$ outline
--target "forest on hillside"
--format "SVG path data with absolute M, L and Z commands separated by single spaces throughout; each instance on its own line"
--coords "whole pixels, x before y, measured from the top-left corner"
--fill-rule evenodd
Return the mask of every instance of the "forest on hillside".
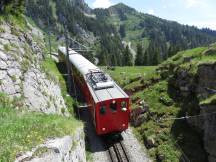
M 64 38 L 64 31 L 67 30 L 69 37 L 74 39 L 90 47 L 93 51 L 89 56 L 90 61 L 94 61 L 94 57 L 99 59 L 99 65 L 119 66 L 142 65 L 156 65 L 174 55 L 179 51 L 200 46 L 205 46 L 216 41 L 216 32 L 209 29 L 199 29 L 195 27 L 186 25 L 182 25 L 176 22 L 166 20 L 150 15 L 141 13 L 121 3 L 106 9 L 91 9 L 82 0 L 74 0 L 70 1 L 66 0 L 4 0 L 0 2 L 0 12 L 18 13 L 23 12 L 37 23 L 45 33 L 53 33 L 57 43 L 59 39 Z M 132 42 L 132 47 L 126 44 L 123 44 L 122 41 L 128 42 Z M 132 53 L 131 48 L 136 52 L 136 55 Z
M 193 48 L 201 46 L 205 46 L 216 41 L 216 32 L 212 30 L 208 29 L 199 29 L 193 26 L 183 25 L 173 21 L 170 21 L 156 17 L 152 15 L 140 13 L 134 9 L 129 7 L 122 3 L 120 3 L 107 9 L 95 9 L 94 12 L 99 20 L 106 21 L 111 24 L 115 25 L 116 29 L 118 30 L 120 35 L 123 40 L 128 42 L 132 42 L 133 48 L 137 51 L 137 56 L 135 61 L 135 65 L 156 65 L 170 57 L 174 55 L 179 51 Z
M 25 6 L 25 0 L 1 0 L 0 3 L 0 12 L 1 14 L 6 13 L 10 13 L 20 15 L 18 14 L 23 13 Z
M 54 0 L 49 2 L 45 0 L 40 0 L 32 1 L 28 0 L 26 5 L 27 7 L 27 15 L 29 16 L 42 27 L 43 30 L 48 31 L 52 31 L 57 37 L 61 37 L 63 35 L 63 31 L 62 24 L 66 23 L 65 24 L 70 36 L 70 37 L 74 38 L 80 42 L 89 46 L 91 46 L 94 51 L 94 55 L 99 59 L 99 65 L 124 65 L 128 64 L 122 61 L 124 60 L 128 60 L 123 58 L 125 49 L 122 44 L 121 39 L 118 33 L 113 25 L 108 24 L 104 21 L 99 21 L 93 17 L 86 16 L 84 12 L 90 8 L 86 8 L 85 4 L 81 3 L 77 0 L 72 1 L 62 0 Z M 93 43 L 87 42 L 84 35 L 87 35 Z M 46 12 L 42 11 L 46 10 Z

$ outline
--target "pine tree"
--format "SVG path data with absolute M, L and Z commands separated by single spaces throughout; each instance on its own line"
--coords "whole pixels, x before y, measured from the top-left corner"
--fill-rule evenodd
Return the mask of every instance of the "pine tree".
M 154 65 L 158 65 L 160 61 L 159 50 L 157 47 L 154 51 L 152 59 L 152 63 L 150 64 Z
M 124 38 L 126 35 L 125 30 L 125 26 L 124 25 L 120 25 L 120 27 L 119 32 L 122 38 Z
M 143 49 L 141 44 L 137 44 L 137 52 L 136 56 L 135 63 L 136 66 L 140 66 L 143 65 Z
M 8 14 L 19 14 L 24 12 L 25 0 L 1 0 L 0 3 L 0 14 L 1 12 L 5 13 L 4 12 Z
M 131 53 L 128 45 L 127 45 L 124 51 L 123 61 L 124 59 L 123 64 L 125 66 L 132 66 L 133 64 L 133 57 Z
M 147 51 L 145 51 L 144 56 L 143 65 L 147 66 L 148 64 L 148 55 Z

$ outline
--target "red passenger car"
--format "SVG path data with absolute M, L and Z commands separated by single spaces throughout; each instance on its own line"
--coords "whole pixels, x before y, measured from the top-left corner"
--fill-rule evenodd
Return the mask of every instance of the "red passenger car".
M 99 135 L 121 132 L 128 128 L 130 110 L 129 108 L 130 104 L 129 100 L 129 96 L 115 83 L 110 76 L 106 74 L 96 66 L 89 61 L 81 55 L 74 51 L 75 50 L 69 49 L 69 61 L 71 64 L 75 80 L 84 95 L 86 101 L 89 106 L 89 110 L 91 113 L 96 132 Z M 66 61 L 66 51 L 65 47 L 59 47 L 59 57 L 60 61 Z

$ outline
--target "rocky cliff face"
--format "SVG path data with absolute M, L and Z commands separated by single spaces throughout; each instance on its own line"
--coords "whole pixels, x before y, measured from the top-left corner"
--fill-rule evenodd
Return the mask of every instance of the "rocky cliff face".
M 204 132 L 204 146 L 206 151 L 209 155 L 209 162 L 215 162 L 216 160 L 216 113 L 215 115 L 216 109 L 216 102 L 212 100 L 213 101 L 205 102 L 201 104 L 200 105 L 200 110 L 201 108 L 200 114 L 204 116 L 203 119 L 203 126 L 201 127 Z M 206 64 L 199 66 L 198 75 L 198 81 L 197 94 L 198 96 L 203 98 L 207 98 L 211 95 L 212 95 L 216 94 L 216 63 L 212 64 Z
M 170 62 L 162 67 L 162 77 L 169 77 L 169 83 L 171 87 L 175 89 L 179 96 L 178 96 L 180 100 L 185 101 L 185 113 L 189 115 L 199 115 L 196 117 L 187 119 L 187 122 L 199 132 L 203 135 L 203 139 L 204 147 L 207 153 L 209 162 L 216 162 L 216 133 L 215 135 L 216 129 L 216 101 L 215 97 L 216 93 L 216 61 L 213 56 L 216 54 L 214 45 L 213 47 L 208 47 L 208 49 L 195 54 L 197 57 L 202 58 L 208 59 L 208 56 L 210 61 L 206 61 L 206 62 L 199 58 L 199 62 L 194 62 L 196 56 L 189 57 L 185 57 L 181 58 L 182 61 L 183 62 L 177 65 L 175 62 Z M 181 59 L 177 59 L 180 55 L 172 59 L 179 63 Z
M 56 82 L 52 80 L 48 79 L 46 73 L 41 70 L 40 64 L 43 59 L 44 55 L 44 44 L 42 34 L 40 31 L 30 25 L 28 30 L 24 32 L 20 29 L 13 26 L 11 24 L 3 23 L 0 27 L 2 31 L 0 34 L 0 91 L 5 93 L 12 97 L 16 97 L 16 98 L 21 100 L 22 104 L 28 108 L 32 111 L 38 111 L 46 113 L 54 113 L 61 114 L 63 108 L 67 113 L 65 104 L 62 96 L 60 88 Z
M 31 111 L 42 112 L 48 114 L 56 114 L 70 116 L 61 93 L 61 90 L 57 80 L 48 75 L 42 67 L 41 64 L 45 57 L 45 51 L 44 53 L 45 44 L 42 32 L 35 27 L 27 23 L 27 27 L 23 29 L 16 25 L 4 22 L 0 22 L 0 92 L 4 93 L 18 101 L 17 109 L 27 109 L 27 111 Z M 67 162 L 72 161 L 76 162 L 81 161 L 86 162 L 83 128 L 78 128 L 73 136 L 66 136 L 57 138 L 49 139 L 44 143 L 25 153 L 17 155 L 16 161 L 32 161 L 30 162 L 49 161 L 58 162 L 63 161 Z

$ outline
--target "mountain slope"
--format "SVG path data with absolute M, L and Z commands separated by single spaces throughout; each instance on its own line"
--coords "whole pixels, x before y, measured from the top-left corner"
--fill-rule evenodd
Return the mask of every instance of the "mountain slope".
M 122 65 L 121 59 L 122 61 L 123 46 L 120 38 L 115 28 L 111 25 L 106 23 L 105 21 L 97 20 L 89 7 L 85 4 L 83 0 L 70 0 L 72 1 L 64 0 L 50 0 L 52 1 L 44 0 L 36 0 L 32 1 L 28 0 L 26 5 L 27 11 L 27 15 L 33 19 L 45 32 L 51 31 L 57 38 L 62 38 L 64 34 L 63 24 L 65 23 L 65 25 L 69 33 L 70 37 L 88 46 L 93 47 L 91 48 L 95 50 L 94 55 L 99 58 L 99 63 L 105 65 L 109 64 L 110 65 Z
M 135 50 L 137 44 L 140 43 L 142 44 L 148 56 L 148 61 L 151 65 L 155 57 L 152 55 L 158 55 L 159 58 L 157 62 L 159 62 L 177 53 L 177 51 L 196 47 L 200 46 L 204 46 L 216 41 L 216 32 L 208 29 L 203 29 L 201 30 L 195 27 L 186 25 L 182 25 L 176 22 L 172 21 L 165 20 L 151 15 L 141 13 L 132 8 L 129 7 L 122 3 L 120 3 L 107 9 L 95 9 L 94 12 L 99 20 L 108 22 L 116 27 L 123 40 L 128 42 L 132 42 L 132 46 Z

